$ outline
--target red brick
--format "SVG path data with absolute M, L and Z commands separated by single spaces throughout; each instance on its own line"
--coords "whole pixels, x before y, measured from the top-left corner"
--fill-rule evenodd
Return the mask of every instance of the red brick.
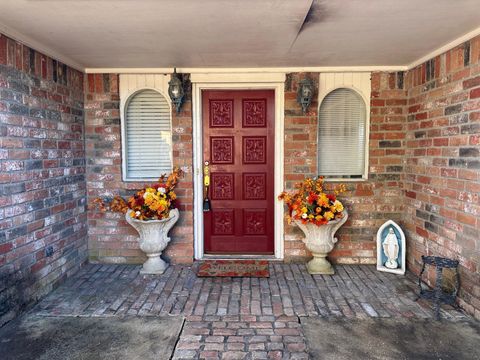
M 15 67 L 16 61 L 15 57 L 16 59 L 15 53 L 16 43 L 13 39 L 7 38 L 7 65 L 14 67 Z
M 480 87 L 475 89 L 474 89 L 470 91 L 470 97 L 471 99 L 478 98 L 480 97 Z
M 477 37 L 473 39 L 470 41 L 471 47 L 470 59 L 470 63 L 474 64 L 476 63 L 480 63 L 480 36 L 477 36 Z
M 428 238 L 428 233 L 425 229 L 418 227 L 416 229 L 416 233 L 421 236 L 425 238 Z
M 13 244 L 12 242 L 8 242 L 6 243 L 0 244 L 0 255 L 5 254 L 13 249 Z
M 421 106 L 422 105 L 418 104 L 414 106 L 410 106 L 408 109 L 409 114 L 410 113 L 414 113 L 418 112 L 421 108 Z
M 16 43 L 15 46 L 15 65 L 16 69 L 21 71 L 23 66 L 23 61 L 22 46 L 20 43 Z
M 88 90 L 90 93 L 94 93 L 95 91 L 95 75 L 93 74 L 88 74 L 87 77 L 87 81 L 86 81 L 88 86 Z M 87 103 L 86 106 L 87 108 Z
M 433 139 L 433 145 L 436 146 L 448 146 L 449 142 L 449 139 L 447 138 L 437 138 Z
M 385 100 L 377 99 L 372 99 L 371 102 L 371 106 L 374 107 L 381 107 L 385 106 Z
M 480 76 L 476 76 L 478 77 L 473 78 L 463 81 L 463 88 L 465 89 L 469 89 L 471 88 L 480 86 Z
M 469 139 L 469 144 L 472 145 L 480 145 L 480 135 L 471 135 Z
M 442 177 L 457 177 L 458 170 L 456 169 L 451 169 L 443 168 L 442 167 L 441 172 Z
M 429 184 L 431 182 L 431 178 L 426 176 L 417 176 L 417 182 L 420 183 L 425 184 Z
M 428 114 L 427 112 L 423 112 L 421 113 L 417 113 L 415 116 L 416 120 L 421 120 L 426 119 L 428 118 Z
M 0 34 L 0 64 L 5 65 L 7 64 L 7 37 L 3 35 Z
M 472 121 L 480 121 L 480 111 L 475 111 L 477 112 L 471 112 L 469 116 L 469 119 Z
M 456 220 L 460 222 L 468 225 L 475 226 L 476 222 L 476 217 L 462 212 L 458 212 L 457 215 Z

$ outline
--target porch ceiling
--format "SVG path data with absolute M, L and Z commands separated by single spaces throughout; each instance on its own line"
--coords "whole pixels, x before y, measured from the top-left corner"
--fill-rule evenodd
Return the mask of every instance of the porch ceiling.
M 57 57 L 66 62 L 84 68 L 227 67 L 377 66 L 404 66 L 480 26 L 480 8 L 478 0 L 353 0 L 345 1 L 323 0 L 230 0 L 164 0 L 1 0 L 0 31 L 24 41 L 28 44 Z

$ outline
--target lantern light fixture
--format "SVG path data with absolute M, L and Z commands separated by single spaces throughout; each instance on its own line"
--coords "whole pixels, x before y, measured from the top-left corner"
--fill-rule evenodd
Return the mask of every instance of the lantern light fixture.
M 176 113 L 178 114 L 182 105 L 185 93 L 182 78 L 181 80 L 179 76 L 176 72 L 176 68 L 174 68 L 174 73 L 172 74 L 168 89 L 169 96 L 176 109 Z
M 304 114 L 307 112 L 308 108 L 310 105 L 313 97 L 314 91 L 314 83 L 310 78 L 306 78 L 299 82 L 298 87 L 297 97 L 297 101 L 302 107 L 302 111 Z

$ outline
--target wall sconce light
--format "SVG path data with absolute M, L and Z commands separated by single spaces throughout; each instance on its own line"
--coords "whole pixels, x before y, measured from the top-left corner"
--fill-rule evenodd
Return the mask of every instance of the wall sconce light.
M 185 94 L 183 85 L 183 81 L 181 80 L 176 72 L 176 68 L 174 68 L 174 72 L 171 77 L 171 79 L 169 82 L 168 92 L 171 100 L 174 105 L 175 105 L 177 115 L 179 113 L 183 100 Z
M 306 113 L 311 103 L 314 92 L 314 84 L 312 80 L 308 78 L 306 78 L 299 82 L 299 83 L 297 95 L 297 102 L 302 106 L 302 110 L 304 114 Z

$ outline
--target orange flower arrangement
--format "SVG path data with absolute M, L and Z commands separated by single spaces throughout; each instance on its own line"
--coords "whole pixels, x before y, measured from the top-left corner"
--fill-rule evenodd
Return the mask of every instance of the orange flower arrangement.
M 103 199 L 99 198 L 93 199 L 93 204 L 102 211 L 111 211 L 125 213 L 131 208 L 131 217 L 140 220 L 160 220 L 170 217 L 170 210 L 177 207 L 177 197 L 174 191 L 182 172 L 179 168 L 174 168 L 170 175 L 162 175 L 157 183 L 138 191 L 135 195 L 131 196 L 126 202 L 121 196 L 115 196 L 109 204 L 106 204 Z
M 283 200 L 288 207 L 288 213 L 286 216 L 288 223 L 291 223 L 292 219 L 299 220 L 304 223 L 312 223 L 318 226 L 326 224 L 330 221 L 342 218 L 344 208 L 342 203 L 337 199 L 337 195 L 346 191 L 345 184 L 338 184 L 333 190 L 333 194 L 327 194 L 324 190 L 324 177 L 318 177 L 316 178 L 307 178 L 295 186 L 297 190 L 294 192 L 283 192 L 278 196 L 279 200 Z

